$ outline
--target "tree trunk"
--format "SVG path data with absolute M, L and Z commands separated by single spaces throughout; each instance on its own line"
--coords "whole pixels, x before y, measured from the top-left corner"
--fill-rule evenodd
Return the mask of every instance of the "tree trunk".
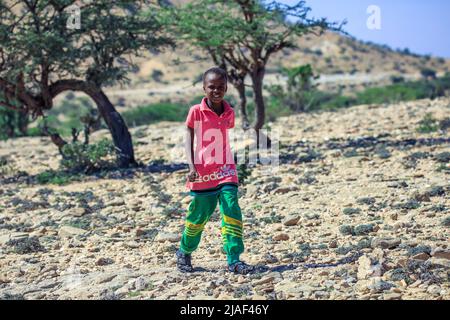
M 100 88 L 96 90 L 86 90 L 86 92 L 96 103 L 99 112 L 105 121 L 111 133 L 115 147 L 116 147 L 119 164 L 118 162 L 119 167 L 126 168 L 137 165 L 134 154 L 131 136 L 125 123 L 122 117 L 116 110 L 108 98 Z
M 255 107 L 255 122 L 252 127 L 255 129 L 257 138 L 257 147 L 259 150 L 260 144 L 260 139 L 261 130 L 265 122 L 265 107 L 262 89 L 263 89 L 263 81 L 265 73 L 265 68 L 261 67 L 252 73 L 251 76 L 253 86 Z M 269 137 L 264 136 L 263 138 L 267 139 L 267 148 L 271 147 L 271 142 Z
M 240 102 L 239 106 L 240 108 L 240 112 L 242 119 L 242 128 L 247 131 L 250 127 L 250 122 L 249 122 L 247 113 L 246 109 L 246 105 L 247 101 L 245 93 L 245 87 L 244 80 L 240 80 L 234 85 L 237 90 L 239 94 Z
M 256 131 L 258 131 L 263 127 L 265 120 L 265 108 L 262 90 L 263 88 L 263 80 L 265 73 L 265 68 L 260 68 L 253 72 L 251 76 L 253 87 L 254 94 L 255 110 L 255 122 L 253 126 Z
M 27 134 L 29 121 L 28 114 L 20 113 L 18 117 L 18 124 L 19 130 L 21 133 L 21 134 L 25 136 Z
M 5 115 L 5 123 L 6 121 L 5 127 L 5 131 L 8 138 L 12 138 L 15 137 L 15 133 L 14 118 L 14 113 L 12 112 L 7 112 Z
M 53 99 L 60 93 L 68 90 L 77 91 L 81 91 L 85 93 L 94 100 L 101 116 L 105 121 L 111 133 L 118 157 L 118 165 L 123 168 L 137 165 L 134 154 L 131 136 L 125 123 L 121 115 L 117 112 L 112 104 L 102 90 L 94 84 L 80 80 L 60 80 L 51 85 L 50 89 L 50 93 Z

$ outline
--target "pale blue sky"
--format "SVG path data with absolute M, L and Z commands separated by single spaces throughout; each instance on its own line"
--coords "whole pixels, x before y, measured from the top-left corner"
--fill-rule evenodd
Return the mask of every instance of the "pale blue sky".
M 307 5 L 312 9 L 311 15 L 315 17 L 326 17 L 330 20 L 337 21 L 347 19 L 348 22 L 344 29 L 359 39 L 388 45 L 394 49 L 401 48 L 408 48 L 414 53 L 430 55 L 450 58 L 450 1 L 445 0 L 322 0 L 306 0 Z M 368 14 L 367 9 L 371 4 L 379 7 L 381 11 L 381 30 L 370 30 L 367 26 Z M 299 1 L 293 0 L 280 0 L 284 3 L 291 4 Z

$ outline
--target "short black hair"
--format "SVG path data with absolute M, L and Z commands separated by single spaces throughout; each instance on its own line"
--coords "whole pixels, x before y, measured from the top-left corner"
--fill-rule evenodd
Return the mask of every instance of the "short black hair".
M 202 79 L 203 83 L 204 83 L 206 78 L 208 74 L 214 74 L 220 76 L 226 82 L 228 82 L 228 79 L 226 71 L 224 69 L 217 67 L 213 67 L 204 72 Z

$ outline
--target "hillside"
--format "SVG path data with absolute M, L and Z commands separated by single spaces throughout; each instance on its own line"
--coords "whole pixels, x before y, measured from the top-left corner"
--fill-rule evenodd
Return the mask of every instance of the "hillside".
M 219 219 L 217 211 L 205 229 L 201 246 L 193 257 L 193 265 L 204 269 L 189 276 L 176 272 L 174 254 L 177 247 L 189 198 L 184 185 L 186 170 L 169 170 L 161 165 L 123 171 L 112 171 L 102 177 L 90 176 L 63 186 L 37 184 L 34 176 L 50 168 L 57 169 L 59 158 L 57 150 L 47 139 L 26 137 L 0 142 L 0 154 L 12 168 L 0 182 L 0 299 L 346 299 L 450 299 L 448 272 L 450 265 L 449 237 L 450 205 L 449 163 L 450 132 L 418 133 L 417 129 L 426 112 L 440 121 L 449 117 L 450 98 L 431 101 L 424 100 L 388 105 L 359 106 L 339 111 L 297 115 L 281 119 L 269 125 L 280 132 L 280 166 L 275 174 L 267 174 L 267 167 L 257 165 L 240 191 L 240 204 L 244 215 L 245 261 L 269 267 L 268 271 L 248 276 L 235 276 L 225 272 L 225 257 L 221 250 Z M 147 164 L 158 160 L 168 164 L 183 161 L 183 124 L 164 122 L 132 129 L 137 159 Z M 94 140 L 110 136 L 103 130 L 94 134 Z
M 267 67 L 266 84 L 275 83 L 284 83 L 284 79 L 280 78 L 281 67 L 292 67 L 310 63 L 318 76 L 319 89 L 335 91 L 353 92 L 369 86 L 376 86 L 390 84 L 392 76 L 401 76 L 407 79 L 420 79 L 422 69 L 431 69 L 442 75 L 450 70 L 450 59 L 415 55 L 394 51 L 386 47 L 373 44 L 367 44 L 350 37 L 329 32 L 320 37 L 309 35 L 298 40 L 298 49 L 287 49 L 274 55 Z M 129 86 L 108 88 L 107 92 L 113 102 L 130 107 L 157 102 L 163 100 L 182 101 L 202 94 L 202 89 L 199 83 L 192 85 L 202 74 L 207 69 L 213 65 L 208 55 L 186 45 L 181 45 L 173 51 L 169 50 L 158 54 L 148 53 L 142 58 L 134 59 L 138 67 L 129 77 L 131 81 Z M 230 87 L 230 93 L 236 95 L 234 88 Z

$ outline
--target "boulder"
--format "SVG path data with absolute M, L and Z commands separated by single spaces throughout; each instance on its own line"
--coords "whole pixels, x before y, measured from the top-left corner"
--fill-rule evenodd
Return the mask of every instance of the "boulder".
M 371 243 L 372 248 L 392 249 L 396 247 L 401 244 L 401 239 L 395 238 L 374 238 Z
M 284 225 L 287 226 L 293 226 L 297 225 L 298 221 L 300 220 L 300 216 L 295 214 L 292 214 L 285 218 L 285 220 L 283 222 Z

